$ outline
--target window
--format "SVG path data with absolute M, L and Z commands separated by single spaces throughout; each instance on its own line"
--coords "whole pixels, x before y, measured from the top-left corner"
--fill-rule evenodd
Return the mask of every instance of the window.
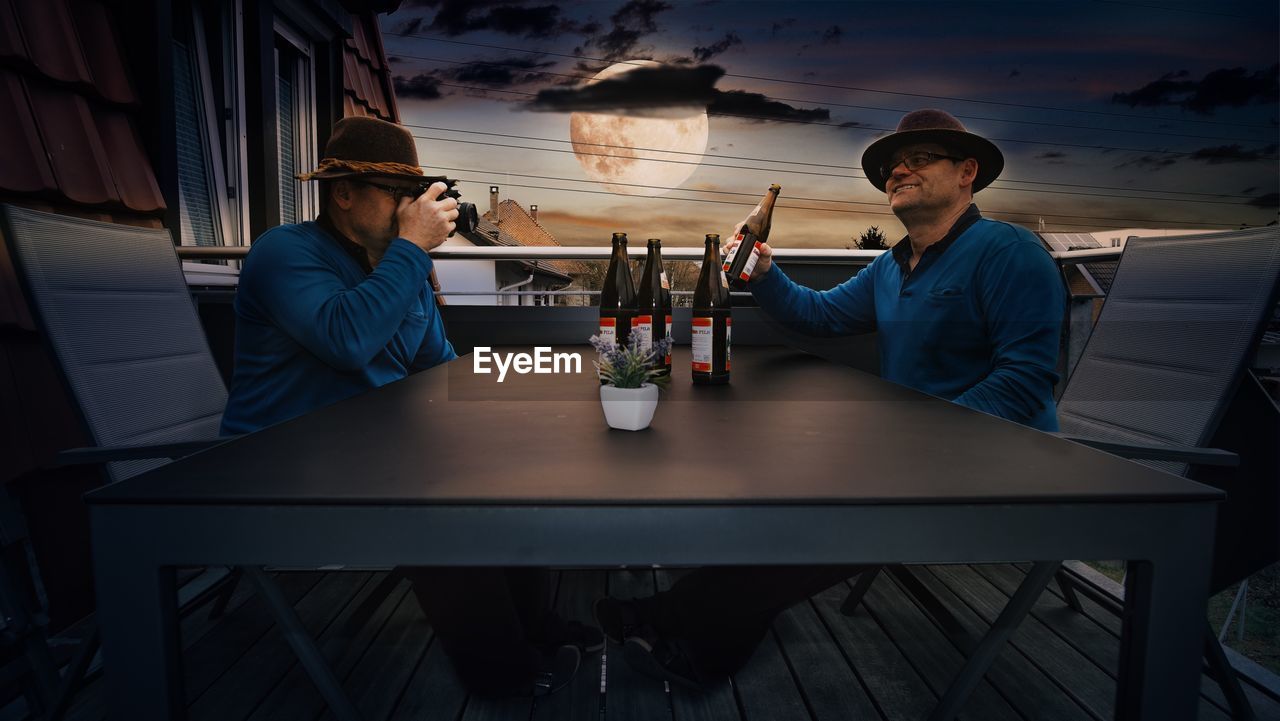
M 243 150 L 240 116 L 241 76 L 236 64 L 238 56 L 238 14 L 230 6 L 214 17 L 214 53 L 210 53 L 204 13 L 199 3 L 181 6 L 175 14 L 173 53 L 175 126 L 181 244 L 200 246 L 238 245 L 245 234 L 242 210 L 235 201 L 243 165 L 239 156 Z M 214 91 L 214 75 L 223 80 L 221 98 Z
M 311 43 L 281 20 L 276 22 L 275 70 L 277 105 L 277 136 L 279 155 L 279 183 L 281 223 L 293 223 L 313 218 L 317 211 L 316 189 L 312 183 L 303 183 L 295 178 L 297 174 L 312 169 L 315 165 L 315 93 Z

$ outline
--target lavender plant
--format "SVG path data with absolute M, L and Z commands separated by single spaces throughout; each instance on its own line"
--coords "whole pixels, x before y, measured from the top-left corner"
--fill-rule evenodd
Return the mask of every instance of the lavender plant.
M 670 384 L 670 376 L 662 372 L 662 362 L 671 347 L 670 337 L 655 341 L 647 351 L 640 347 L 638 334 L 632 334 L 625 348 L 594 334 L 589 341 L 600 356 L 593 363 L 601 380 L 618 388 L 639 388 L 644 383 L 651 383 L 664 390 Z

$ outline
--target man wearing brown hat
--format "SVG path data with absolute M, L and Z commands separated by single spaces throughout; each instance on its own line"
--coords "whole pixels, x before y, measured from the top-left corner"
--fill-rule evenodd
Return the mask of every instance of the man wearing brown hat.
M 1046 431 L 1058 430 L 1053 394 L 1066 291 L 1053 261 L 1035 235 L 1020 227 L 983 218 L 971 198 L 997 178 L 1004 165 L 1002 153 L 989 141 L 966 131 L 959 121 L 941 110 L 920 110 L 905 115 L 895 132 L 869 145 L 861 159 L 868 181 L 887 196 L 889 205 L 909 234 L 847 282 L 823 293 L 797 285 L 771 262 L 771 248 L 765 243 L 748 285 L 759 305 L 775 318 L 808 334 L 832 336 L 877 331 L 883 377 L 972 408 Z M 629 602 L 601 599 L 595 613 L 607 638 L 625 644 L 624 658 L 646 674 L 693 685 L 733 672 L 746 661 L 778 612 L 861 570 L 855 567 L 738 568 L 704 568 L 682 578 L 667 592 Z M 921 452 L 946 439 L 920 437 Z
M 425 188 L 413 137 L 402 127 L 376 119 L 355 117 L 337 122 L 317 170 L 297 177 L 320 182 L 321 210 L 318 220 L 276 227 L 257 238 L 243 264 L 235 305 L 237 322 L 235 370 L 223 422 L 223 434 L 250 433 L 400 379 L 457 357 L 448 339 L 428 280 L 433 266 L 429 253 L 454 231 L 459 207 L 441 182 Z M 584 629 L 564 623 L 544 606 L 547 573 L 539 569 L 444 569 L 404 568 L 430 621 L 463 681 L 479 694 L 519 695 L 549 691 L 568 683 L 579 663 L 579 648 L 561 643 L 582 639 Z M 604 644 L 598 633 L 582 645 Z

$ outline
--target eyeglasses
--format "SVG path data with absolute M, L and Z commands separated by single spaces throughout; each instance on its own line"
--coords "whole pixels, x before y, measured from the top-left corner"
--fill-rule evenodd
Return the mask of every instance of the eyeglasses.
M 373 182 L 365 180 L 360 180 L 359 183 L 381 190 L 390 194 L 394 201 L 398 203 L 402 197 L 407 197 L 412 200 L 415 200 L 425 192 L 426 187 L 420 185 L 410 186 L 396 186 Z
M 965 160 L 965 158 L 929 152 L 919 152 L 910 154 L 894 162 L 881 166 L 879 170 L 883 180 L 887 181 L 898 166 L 903 164 L 910 171 L 917 171 L 941 159 L 946 159 L 958 162 Z

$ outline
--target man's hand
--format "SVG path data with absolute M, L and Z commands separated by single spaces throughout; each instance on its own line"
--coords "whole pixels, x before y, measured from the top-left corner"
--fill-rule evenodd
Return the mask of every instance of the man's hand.
M 748 281 L 756 281 L 768 273 L 772 265 L 772 247 L 767 243 L 762 243 L 760 249 L 760 255 Z M 736 225 L 722 252 L 722 257 L 726 257 L 738 244 L 737 238 L 745 224 L 745 220 Z
M 458 217 L 457 200 L 449 198 L 440 199 L 440 195 L 448 189 L 444 183 L 434 183 L 415 201 L 403 196 L 397 209 L 397 219 L 400 236 L 428 252 L 442 244 L 455 228 L 455 222 Z

